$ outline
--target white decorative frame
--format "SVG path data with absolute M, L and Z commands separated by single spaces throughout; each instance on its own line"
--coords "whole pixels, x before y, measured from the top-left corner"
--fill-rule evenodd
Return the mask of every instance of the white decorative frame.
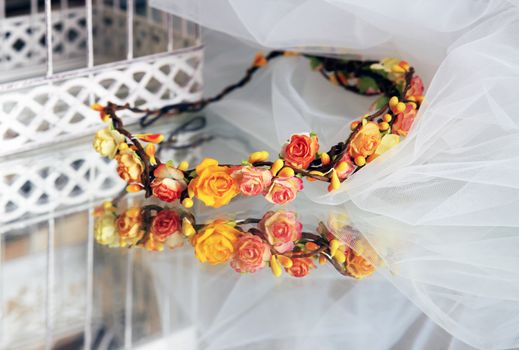
M 33 149 L 54 142 L 60 142 L 93 132 L 99 122 L 99 116 L 88 107 L 93 103 L 110 101 L 155 107 L 169 103 L 195 100 L 201 98 L 202 78 L 202 48 L 196 28 L 190 34 L 187 21 L 180 20 L 180 30 L 174 31 L 172 15 L 162 14 L 158 22 L 150 9 L 150 16 L 135 16 L 132 11 L 123 11 L 117 6 L 104 6 L 102 1 L 99 7 L 92 8 L 91 0 L 87 0 L 87 7 L 67 8 L 57 11 L 0 19 L 0 47 L 0 156 L 6 156 Z M 111 36 L 96 34 L 94 29 L 99 33 L 110 33 Z M 119 36 L 124 40 L 111 40 Z M 50 41 L 52 49 L 46 46 Z

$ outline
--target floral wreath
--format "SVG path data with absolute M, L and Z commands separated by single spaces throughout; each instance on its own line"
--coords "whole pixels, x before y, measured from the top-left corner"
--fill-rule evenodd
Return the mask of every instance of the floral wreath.
M 188 240 L 193 246 L 196 258 L 201 262 L 216 265 L 230 262 L 231 268 L 240 273 L 252 273 L 269 266 L 276 277 L 280 276 L 284 269 L 290 276 L 303 277 L 316 267 L 315 261 L 321 265 L 329 263 L 342 275 L 359 279 L 369 276 L 375 271 L 379 258 L 374 250 L 358 231 L 343 223 L 340 218 L 331 216 L 328 225 L 320 221 L 315 232 L 305 232 L 296 212 L 284 210 L 269 211 L 260 218 L 233 219 L 216 219 L 203 224 L 197 224 L 193 215 L 185 210 L 152 204 L 131 207 L 119 214 L 115 202 L 106 202 L 95 209 L 95 239 L 99 244 L 111 247 L 137 247 L 152 251 L 162 251 L 166 247 L 172 250 L 183 245 Z M 347 232 L 348 243 L 338 239 L 330 227 L 334 227 L 336 232 Z
M 328 182 L 328 192 L 338 189 L 343 181 L 373 160 L 399 143 L 401 137 L 407 136 L 423 100 L 424 86 L 421 79 L 407 62 L 392 58 L 387 58 L 380 61 L 344 60 L 345 59 L 305 55 L 310 61 L 311 66 L 330 82 L 355 93 L 365 95 L 381 95 L 370 108 L 370 112 L 351 124 L 351 133 L 345 141 L 338 143 L 325 152 L 321 152 L 316 133 L 293 134 L 283 146 L 277 159 L 271 162 L 267 151 L 254 152 L 240 164 L 221 164 L 215 159 L 206 158 L 192 170 L 185 161 L 175 165 L 172 161 L 162 162 L 156 155 L 156 145 L 164 140 L 164 134 L 132 134 L 126 128 L 116 112 L 126 110 L 144 115 L 140 124 L 148 125 L 162 117 L 201 110 L 211 103 L 218 101 L 233 91 L 244 86 L 260 68 L 276 57 L 298 55 L 292 52 L 274 51 L 265 56 L 259 53 L 242 79 L 236 83 L 225 88 L 216 96 L 193 102 L 186 102 L 169 105 L 153 110 L 109 103 L 105 107 L 98 104 L 92 106 L 109 125 L 95 134 L 93 146 L 100 155 L 117 160 L 117 171 L 120 177 L 128 183 L 127 192 L 145 191 L 146 197 L 153 196 L 165 202 L 180 201 L 185 208 L 193 207 L 193 197 L 214 208 L 228 204 L 237 195 L 252 196 L 263 195 L 270 203 L 281 204 L 290 202 L 303 187 L 303 180 Z

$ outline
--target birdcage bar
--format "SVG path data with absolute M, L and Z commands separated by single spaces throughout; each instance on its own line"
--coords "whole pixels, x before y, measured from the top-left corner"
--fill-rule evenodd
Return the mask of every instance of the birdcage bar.
M 53 349 L 53 336 L 54 318 L 55 302 L 54 298 L 55 282 L 55 218 L 52 212 L 47 222 L 48 226 L 47 247 L 47 271 L 45 313 L 45 322 L 46 334 L 45 349 Z
M 92 68 L 94 64 L 94 52 L 93 29 L 93 9 L 92 0 L 86 0 L 86 9 L 87 41 L 87 67 Z
M 134 57 L 134 15 L 135 7 L 134 0 L 127 0 L 127 12 L 126 10 L 127 16 L 127 59 L 131 61 Z
M 173 19 L 173 15 L 169 14 L 167 14 L 166 17 L 166 23 L 168 30 L 168 41 L 167 50 L 168 52 L 172 52 L 174 49 L 174 36 Z
M 126 278 L 126 292 L 125 307 L 124 334 L 124 349 L 132 349 L 132 329 L 133 307 L 133 264 L 134 250 L 129 248 L 127 255 Z
M 89 208 L 88 215 L 88 227 L 87 242 L 86 281 L 86 306 L 85 313 L 84 336 L 84 349 L 92 349 L 92 328 L 93 314 L 94 294 L 94 290 L 93 286 L 94 282 L 94 214 L 92 208 Z
M 52 33 L 53 29 L 52 22 L 52 7 L 51 0 L 45 0 L 45 12 L 46 34 L 47 58 L 47 77 L 51 77 L 53 74 L 53 50 Z

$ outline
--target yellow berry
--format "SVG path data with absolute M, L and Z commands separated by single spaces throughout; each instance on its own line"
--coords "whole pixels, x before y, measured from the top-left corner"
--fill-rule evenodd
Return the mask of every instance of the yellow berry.
M 393 109 L 399 102 L 398 97 L 394 96 L 390 98 L 388 104 L 391 109 Z
M 405 69 L 399 65 L 393 65 L 391 69 L 394 73 L 404 73 L 405 71 Z
M 254 164 L 254 163 L 267 161 L 269 157 L 269 153 L 265 151 L 257 151 L 259 152 L 254 152 L 250 154 L 248 161 L 249 163 Z
M 390 126 L 389 125 L 387 122 L 382 122 L 378 124 L 380 130 L 383 131 L 384 131 L 388 130 Z
M 341 243 L 340 241 L 336 239 L 332 239 L 329 243 L 330 254 L 333 258 L 335 256 L 337 252 L 341 245 Z
M 276 176 L 280 169 L 282 169 L 284 165 L 284 163 L 282 159 L 278 159 L 274 161 L 271 167 L 271 172 L 273 176 Z
M 331 191 L 339 189 L 341 185 L 341 183 L 338 177 L 337 173 L 335 169 L 332 169 L 330 183 L 330 187 L 329 185 L 328 191 L 332 192 Z
M 288 167 L 284 167 L 277 175 L 277 176 L 282 177 L 293 177 L 295 174 L 294 170 L 292 168 Z
M 320 158 L 322 165 L 328 165 L 330 162 L 330 155 L 329 157 L 328 153 L 321 153 Z
M 183 161 L 179 164 L 178 169 L 182 171 L 186 171 L 189 167 L 189 163 L 187 161 Z
M 277 277 L 281 276 L 282 272 L 281 266 L 278 261 L 276 257 L 276 255 L 272 255 L 270 259 L 270 266 L 273 274 Z
M 341 161 L 335 168 L 338 173 L 342 173 L 346 171 L 349 166 L 349 164 L 345 161 Z
M 184 198 L 186 199 L 182 200 L 182 205 L 186 208 L 188 209 L 193 207 L 194 203 L 192 199 L 190 198 Z
M 185 216 L 182 220 L 182 225 L 181 229 L 183 234 L 187 237 L 189 237 L 195 234 L 196 232 L 191 222 Z
M 402 102 L 400 102 L 396 105 L 395 110 L 396 113 L 401 113 L 405 111 L 406 107 L 406 104 Z
M 355 121 L 351 123 L 351 127 L 350 125 L 352 131 L 356 129 L 360 122 L 359 121 Z
M 383 120 L 388 123 L 391 122 L 392 118 L 392 116 L 390 114 L 386 113 L 385 115 L 384 113 Z
M 334 258 L 338 263 L 342 264 L 346 261 L 346 257 L 343 251 L 339 249 L 335 252 Z
M 364 166 L 366 164 L 366 160 L 365 158 L 361 156 L 356 156 L 354 160 L 356 165 L 360 167 Z

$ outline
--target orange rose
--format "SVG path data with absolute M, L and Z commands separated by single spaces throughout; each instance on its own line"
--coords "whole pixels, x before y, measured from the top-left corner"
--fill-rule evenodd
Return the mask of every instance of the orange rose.
M 315 268 L 315 264 L 313 262 L 311 258 L 293 258 L 292 260 L 293 264 L 290 268 L 286 268 L 286 270 L 291 276 L 296 277 L 305 277 L 309 272 L 312 268 Z
M 397 134 L 401 136 L 407 136 L 408 133 L 416 117 L 417 111 L 411 103 L 408 103 L 404 112 L 398 114 L 394 123 L 392 127 L 392 133 Z
M 316 135 L 310 134 L 296 134 L 291 136 L 289 143 L 285 143 L 282 148 L 281 155 L 287 164 L 300 169 L 306 169 L 315 158 L 319 148 L 318 139 Z
M 359 156 L 361 156 L 365 158 L 374 153 L 378 146 L 381 140 L 381 136 L 378 125 L 373 122 L 368 122 L 358 131 L 352 139 L 348 149 L 348 154 L 354 159 Z
M 165 202 L 171 202 L 180 198 L 182 193 L 187 187 L 183 172 L 178 169 L 165 164 L 160 164 L 154 171 L 155 178 L 151 185 L 154 196 Z
M 260 237 L 248 233 L 244 233 L 238 240 L 236 244 L 236 252 L 230 266 L 236 271 L 241 273 L 248 272 L 254 272 L 266 266 L 268 261 L 270 260 L 271 254 L 269 247 Z
M 236 183 L 232 176 L 233 170 L 228 167 L 218 166 L 218 162 L 213 159 L 204 159 L 200 165 L 195 169 L 198 176 L 189 183 L 188 190 L 191 195 L 195 196 L 205 204 L 205 205 L 217 208 L 227 204 L 240 192 Z
M 292 177 L 276 177 L 272 182 L 270 186 L 265 195 L 266 200 L 274 204 L 284 204 L 289 202 L 293 200 L 296 196 L 297 192 L 303 190 L 303 181 L 299 178 L 294 176 Z

